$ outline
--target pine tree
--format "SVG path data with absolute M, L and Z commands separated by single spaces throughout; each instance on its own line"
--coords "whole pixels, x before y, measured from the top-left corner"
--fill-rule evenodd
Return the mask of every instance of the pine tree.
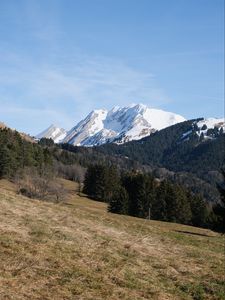
M 120 214 L 127 214 L 128 212 L 128 194 L 125 188 L 121 186 L 114 191 L 109 201 L 108 210 L 110 212 Z
M 135 173 L 129 173 L 125 175 L 124 176 L 122 179 L 122 184 L 123 186 L 126 190 L 128 194 L 129 198 L 128 210 L 128 214 L 132 216 L 138 216 L 139 213 L 138 204 L 137 198 L 138 184 L 137 180 L 135 179 L 136 175 Z
M 214 229 L 215 229 L 225 233 L 225 171 L 224 167 L 221 171 L 221 172 L 223 176 L 223 183 L 217 186 L 220 193 L 220 196 L 221 202 L 216 204 L 213 208 L 213 213 L 215 214 L 214 221 L 214 225 L 213 223 Z
M 207 220 L 209 213 L 205 202 L 201 196 L 200 195 L 196 195 L 192 196 L 190 193 L 186 195 L 189 200 L 190 205 L 192 213 L 191 224 L 195 226 L 201 227 L 205 227 L 207 222 Z
M 11 157 L 12 155 L 9 150 L 6 146 L 4 146 L 0 148 L 0 178 L 6 177 L 7 179 L 12 173 L 12 167 L 11 163 L 12 161 Z
M 115 190 L 117 190 L 120 185 L 120 179 L 117 168 L 115 166 L 111 165 L 110 167 L 105 166 L 104 169 L 104 199 L 107 203 L 109 201 L 111 197 Z
M 85 193 L 94 199 L 99 201 L 103 201 L 107 202 L 109 198 L 114 186 L 112 177 L 110 181 L 110 175 L 109 177 L 110 172 L 105 165 L 92 165 L 88 167 L 85 177 L 83 192 Z
M 49 147 L 54 146 L 54 140 L 50 138 L 41 138 L 39 142 L 37 143 L 42 146 L 46 146 Z
M 176 216 L 176 222 L 184 224 L 190 224 L 190 223 L 192 216 L 192 212 L 190 203 L 188 197 L 187 199 L 187 194 L 185 188 L 184 190 L 181 186 L 175 185 L 174 186 L 175 190 L 175 194 L 177 206 L 176 209 L 176 213 L 175 218 Z
M 136 177 L 137 187 L 137 191 L 136 196 L 138 208 L 138 216 L 144 218 L 145 218 L 148 216 L 149 212 L 149 208 L 151 208 L 154 196 L 154 187 L 153 178 L 149 175 L 140 174 Z
M 92 165 L 90 166 L 89 166 L 86 172 L 84 182 L 83 192 L 88 195 L 90 196 L 94 196 L 95 180 L 95 169 L 93 165 Z
M 166 181 L 162 181 L 158 187 L 157 187 L 155 196 L 153 199 L 152 207 L 151 212 L 152 218 L 156 220 L 160 220 L 165 221 L 167 220 L 167 206 L 166 202 L 167 188 L 167 183 Z
M 177 216 L 179 208 L 178 203 L 178 201 L 174 185 L 169 184 L 171 183 L 166 182 L 165 196 L 166 206 L 166 221 L 173 222 L 177 222 Z

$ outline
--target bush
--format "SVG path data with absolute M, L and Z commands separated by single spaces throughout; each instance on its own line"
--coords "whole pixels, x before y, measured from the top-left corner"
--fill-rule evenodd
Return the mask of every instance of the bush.
M 16 183 L 18 188 L 18 192 L 30 198 L 36 198 L 42 200 L 46 200 L 58 202 L 63 201 L 66 197 L 67 193 L 62 184 L 58 182 L 51 169 L 48 168 L 42 169 L 39 171 L 35 168 L 24 168 L 23 170 L 19 170 L 16 175 L 14 179 L 15 183 Z

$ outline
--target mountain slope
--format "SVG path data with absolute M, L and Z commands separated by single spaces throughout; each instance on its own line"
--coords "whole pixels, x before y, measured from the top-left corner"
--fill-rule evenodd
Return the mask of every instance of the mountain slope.
M 69 131 L 65 138 L 64 137 L 63 143 L 69 143 L 75 145 L 86 145 L 85 141 L 89 138 L 94 136 L 95 134 L 100 132 L 104 127 L 104 123 L 103 123 L 107 115 L 107 111 L 105 110 L 94 110 L 83 120 L 81 121 Z
M 224 253 L 223 240 L 220 235 L 211 231 L 177 224 L 144 220 L 131 217 L 107 213 L 106 205 L 74 194 L 75 183 L 63 181 L 64 185 L 69 191 L 67 203 L 55 204 L 26 198 L 16 193 L 16 188 L 4 179 L 0 184 L 0 291 L 1 299 L 94 299 L 104 299 L 108 300 L 119 299 L 160 299 L 164 300 L 193 299 L 224 299 L 223 265 L 224 259 Z
M 65 129 L 61 128 L 58 127 L 52 124 L 45 130 L 36 136 L 37 139 L 46 138 L 52 139 L 55 143 L 58 143 L 62 141 L 65 137 L 67 133 Z
M 121 145 L 112 144 L 102 145 L 103 146 L 94 148 L 98 151 L 109 154 L 114 154 L 128 157 L 136 160 L 144 164 L 148 164 L 158 166 L 162 165 L 176 171 L 182 170 L 184 169 L 189 171 L 192 165 L 196 164 L 191 162 L 196 159 L 200 160 L 202 156 L 206 155 L 209 148 L 219 145 L 216 151 L 216 156 L 212 157 L 213 161 L 218 160 L 217 168 L 221 162 L 224 149 L 223 145 L 225 129 L 225 123 L 223 119 L 215 119 L 215 123 L 208 128 L 202 128 L 208 121 L 203 119 L 198 119 L 190 120 L 168 127 L 140 140 L 131 142 Z M 204 165 L 204 168 L 211 168 L 210 163 Z
M 215 201 L 219 199 L 218 190 L 217 192 L 216 184 L 222 181 L 220 171 L 222 166 L 224 166 L 225 148 L 225 124 L 223 119 L 215 119 L 213 125 L 211 119 L 207 129 L 205 125 L 210 121 L 201 119 L 187 121 L 168 127 L 138 141 L 132 141 L 123 145 L 109 144 L 94 148 L 96 152 L 100 152 L 109 155 L 113 155 L 119 157 L 125 157 L 138 162 L 143 165 L 147 165 L 156 170 L 162 169 L 162 174 L 191 188 L 196 192 L 202 193 L 207 200 L 211 201 Z
M 4 130 L 5 129 L 13 131 L 18 133 L 22 138 L 22 139 L 32 143 L 35 143 L 36 142 L 34 138 L 31 136 L 23 132 L 18 132 L 14 129 L 7 126 L 5 123 L 1 122 L 0 123 L 0 130 Z
M 182 116 L 176 114 L 155 109 L 151 109 L 144 105 L 140 104 L 136 105 L 132 105 L 127 107 L 116 107 L 109 111 L 103 110 L 93 110 L 85 119 L 81 121 L 69 131 L 63 142 L 64 143 L 81 146 L 92 146 L 99 145 L 110 142 L 123 143 L 133 140 L 137 140 L 149 135 L 153 132 L 185 120 Z

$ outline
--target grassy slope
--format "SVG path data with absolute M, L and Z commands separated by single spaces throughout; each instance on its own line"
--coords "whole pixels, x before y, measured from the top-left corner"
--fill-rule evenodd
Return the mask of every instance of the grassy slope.
M 27 199 L 15 193 L 13 185 L 5 181 L 0 181 L 0 299 L 170 299 L 225 299 L 223 280 L 224 257 L 223 240 L 220 235 L 210 231 L 181 225 L 138 219 L 126 216 L 113 215 L 106 212 L 106 205 L 73 194 L 74 185 L 65 181 L 65 185 L 72 191 L 67 204 L 56 204 Z

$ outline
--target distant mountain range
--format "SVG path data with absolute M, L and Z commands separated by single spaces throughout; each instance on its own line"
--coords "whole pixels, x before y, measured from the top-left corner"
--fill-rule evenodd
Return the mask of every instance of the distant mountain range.
M 133 140 L 138 140 L 154 132 L 175 124 L 181 122 L 185 121 L 185 118 L 177 114 L 157 109 L 149 108 L 145 105 L 141 104 L 133 105 L 125 107 L 115 107 L 109 111 L 102 109 L 92 111 L 86 118 L 82 120 L 67 132 L 65 130 L 52 125 L 44 131 L 35 137 L 39 139 L 43 137 L 52 138 L 57 143 L 67 143 L 79 146 L 94 146 L 112 142 L 119 144 Z
M 182 116 L 156 109 L 152 109 L 140 104 L 121 108 L 117 107 L 108 112 L 105 110 L 96 110 L 92 112 L 83 120 L 65 134 L 65 131 L 53 126 L 48 129 L 44 137 L 50 137 L 57 142 L 61 143 L 60 147 L 75 153 L 84 160 L 95 161 L 104 161 L 105 163 L 109 160 L 118 164 L 132 165 L 136 163 L 160 178 L 165 178 L 181 184 L 189 188 L 195 193 L 200 193 L 203 197 L 209 201 L 219 201 L 219 196 L 216 185 L 222 182 L 221 173 L 221 169 L 224 165 L 225 149 L 224 145 L 225 141 L 225 120 L 221 118 L 201 118 L 190 120 L 185 120 Z M 88 149 L 80 146 L 93 146 Z M 62 138 L 57 137 L 57 134 L 62 134 Z
M 157 131 L 139 140 L 134 140 L 123 144 L 109 143 L 89 148 L 74 146 L 70 144 L 62 144 L 58 146 L 63 149 L 73 152 L 78 156 L 81 161 L 89 159 L 89 161 L 106 163 L 110 162 L 119 165 L 127 164 L 132 169 L 138 169 L 141 165 L 146 172 L 150 172 L 160 179 L 166 178 L 189 188 L 195 193 L 203 195 L 204 198 L 212 202 L 219 200 L 219 194 L 217 188 L 217 183 L 222 184 L 223 180 L 220 169 L 225 167 L 225 124 L 224 119 L 216 119 L 212 118 L 208 119 L 199 118 L 182 122 Z
M 69 161 L 70 163 L 77 163 L 85 167 L 93 163 L 117 164 L 121 169 L 138 169 L 147 172 L 155 173 L 155 176 L 159 178 L 167 178 L 188 187 L 195 193 L 200 193 L 209 201 L 218 201 L 219 195 L 216 187 L 218 183 L 222 183 L 221 170 L 224 166 L 225 148 L 225 120 L 217 118 L 201 118 L 183 121 L 183 117 L 170 113 L 148 108 L 142 105 L 137 105 L 124 108 L 115 108 L 108 112 L 103 110 L 98 110 L 91 113 L 68 132 L 53 125 L 36 137 L 39 139 L 43 137 L 52 138 L 57 144 L 54 149 L 62 149 L 70 151 L 74 154 Z M 19 133 L 23 138 L 32 142 L 35 142 L 30 136 Z M 66 156 L 61 160 L 67 164 Z M 0 124 L 2 128 L 6 127 L 4 124 Z M 103 134 L 107 133 L 107 139 Z M 112 133 L 110 138 L 108 132 Z M 148 117 L 148 121 L 144 121 Z

